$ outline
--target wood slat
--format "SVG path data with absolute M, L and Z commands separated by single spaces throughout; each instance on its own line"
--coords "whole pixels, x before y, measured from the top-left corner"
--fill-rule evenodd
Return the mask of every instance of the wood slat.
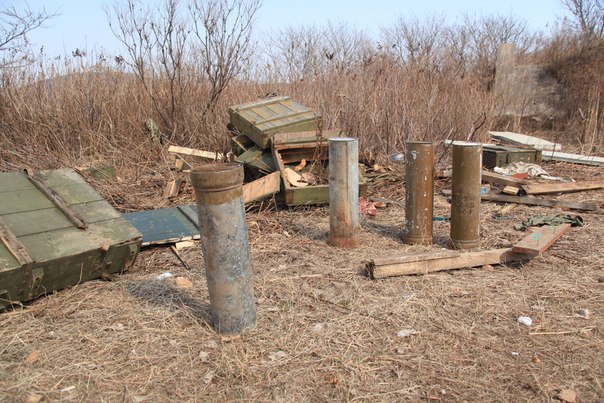
M 0 240 L 21 266 L 24 266 L 33 263 L 34 261 L 25 246 L 19 241 L 15 235 L 4 222 L 0 217 Z
M 565 233 L 569 231 L 572 225 L 567 223 L 556 226 L 543 226 L 538 228 L 534 228 L 532 232 L 519 242 L 512 246 L 512 250 L 517 253 L 537 254 L 541 254 L 545 251 L 557 240 Z
M 568 201 L 553 199 L 548 199 L 533 197 L 525 197 L 501 195 L 489 194 L 481 194 L 481 200 L 486 201 L 523 204 L 528 205 L 534 205 L 565 208 L 577 210 L 594 211 L 598 211 L 598 206 L 593 203 L 585 203 Z
M 32 189 L 22 190 L 17 190 L 10 192 L 3 193 L 1 197 L 0 208 L 0 215 L 50 208 L 54 207 L 51 201 L 42 194 L 37 189 L 32 187 Z
M 604 181 L 584 181 L 582 182 L 556 183 L 539 183 L 523 185 L 522 187 L 527 194 L 543 194 L 560 193 L 590 190 L 604 188 Z

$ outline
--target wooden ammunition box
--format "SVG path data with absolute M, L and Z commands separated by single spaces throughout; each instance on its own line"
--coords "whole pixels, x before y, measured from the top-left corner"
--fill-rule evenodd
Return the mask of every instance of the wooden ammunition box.
M 297 103 L 286 96 L 270 98 L 254 102 L 229 107 L 230 123 L 240 132 L 246 136 L 263 149 L 269 148 L 271 143 L 271 138 L 277 133 L 286 133 L 317 130 L 321 119 L 320 115 Z
M 501 167 L 516 162 L 523 162 L 540 164 L 541 160 L 541 151 L 539 150 L 528 148 L 523 148 L 504 146 L 485 144 L 483 147 L 482 163 L 484 167 L 491 169 L 495 167 Z
M 34 173 L 28 172 L 0 173 L 0 308 L 19 302 L 27 301 L 63 288 L 124 271 L 133 263 L 142 242 L 142 235 L 74 171 L 65 169 Z
M 314 204 L 324 204 L 329 202 L 329 174 L 328 161 L 329 155 L 328 138 L 340 136 L 340 131 L 326 131 L 319 137 L 314 131 L 297 133 L 283 133 L 275 136 L 273 144 L 273 158 L 281 174 L 283 192 L 286 206 Z M 294 169 L 304 159 L 307 164 L 299 170 L 300 174 L 310 172 L 317 177 L 319 183 L 302 187 L 293 186 L 287 178 L 286 168 Z M 359 169 L 359 194 L 364 196 L 367 192 L 367 183 L 362 173 L 362 169 Z

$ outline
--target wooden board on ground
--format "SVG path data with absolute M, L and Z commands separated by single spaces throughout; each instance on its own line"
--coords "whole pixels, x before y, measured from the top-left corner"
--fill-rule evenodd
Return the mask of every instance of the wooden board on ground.
M 486 201 L 532 205 L 556 207 L 571 209 L 575 210 L 594 211 L 598 211 L 598 206 L 593 203 L 588 203 L 567 201 L 554 199 L 548 199 L 533 197 L 510 196 L 506 195 L 486 194 L 481 194 L 481 200 Z
M 243 185 L 243 195 L 244 203 L 249 203 L 279 192 L 281 184 L 280 179 L 281 177 L 280 172 L 274 172 L 254 181 Z
M 523 185 L 527 183 L 525 180 L 520 179 L 483 170 L 481 172 L 481 177 L 483 182 L 487 182 L 499 184 L 505 186 L 521 187 Z
M 122 216 L 143 234 L 143 241 L 142 246 L 167 244 L 194 239 L 199 239 L 200 235 L 198 225 L 197 208 L 194 204 L 190 206 L 180 206 L 173 208 L 168 208 L 127 213 Z
M 541 194 L 560 193 L 581 191 L 599 189 L 604 188 L 604 181 L 585 181 L 581 182 L 555 183 L 539 183 L 523 185 L 522 187 L 527 194 Z
M 536 255 L 541 254 L 546 250 L 566 232 L 570 230 L 571 224 L 566 223 L 556 226 L 552 226 L 548 225 L 537 228 L 523 239 L 512 247 L 512 251 L 518 253 L 532 254 Z
M 507 144 L 510 144 L 522 146 L 527 146 L 535 149 L 542 150 L 560 151 L 562 149 L 560 144 L 551 142 L 543 139 L 518 133 L 508 132 L 490 131 L 489 133 L 493 139 L 495 139 Z
M 567 153 L 557 152 L 544 151 L 542 154 L 542 160 L 547 161 L 553 161 L 566 162 L 584 165 L 600 166 L 604 166 L 604 157 L 592 156 L 588 156 L 584 155 Z
M 212 152 L 201 150 L 183 147 L 177 146 L 169 146 L 168 151 L 170 153 L 189 155 L 203 158 L 210 159 L 216 161 L 221 161 L 223 158 L 221 154 L 217 152 Z
M 531 255 L 515 253 L 510 249 L 496 249 L 473 252 L 468 252 L 460 253 L 456 251 L 428 252 L 399 256 L 400 262 L 393 261 L 392 263 L 379 265 L 380 258 L 365 261 L 365 269 L 370 278 L 376 279 L 397 276 L 416 274 L 424 274 L 439 271 L 475 267 L 490 264 L 503 264 L 517 261 L 530 259 Z

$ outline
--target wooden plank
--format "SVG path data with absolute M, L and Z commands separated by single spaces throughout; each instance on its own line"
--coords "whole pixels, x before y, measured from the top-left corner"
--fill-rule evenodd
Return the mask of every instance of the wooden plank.
M 37 173 L 28 170 L 28 178 L 41 193 L 45 195 L 68 220 L 76 227 L 80 229 L 87 229 L 87 224 L 78 213 L 75 212 L 68 203 L 64 200 L 62 196 L 50 187 L 43 176 Z
M 533 197 L 525 197 L 501 195 L 489 194 L 482 194 L 480 198 L 484 201 L 488 201 L 508 203 L 513 203 L 529 205 L 556 207 L 571 209 L 575 210 L 594 211 L 598 211 L 598 206 L 593 203 L 588 203 L 576 202 L 553 199 L 548 199 Z
M 503 190 L 501 191 L 505 194 L 512 195 L 516 195 L 520 192 L 520 188 L 512 186 L 505 186 Z
M 18 239 L 15 235 L 8 227 L 3 221 L 0 216 L 0 240 L 10 252 L 22 267 L 23 266 L 33 263 L 34 261 L 26 248 Z
M 244 203 L 249 203 L 260 199 L 267 196 L 280 192 L 280 172 L 274 172 L 254 181 L 243 185 L 243 197 Z
M 23 172 L 7 172 L 5 173 L 0 173 L 0 194 L 2 194 L 2 198 L 4 197 L 4 193 L 9 193 L 17 191 L 23 191 L 35 189 L 32 183 L 27 179 L 27 175 Z
M 527 194 L 541 194 L 560 193 L 590 190 L 599 189 L 604 188 L 604 181 L 585 181 L 581 182 L 555 183 L 539 183 L 523 185 L 522 187 Z
M 569 231 L 571 227 L 571 224 L 567 223 L 556 226 L 552 226 L 548 225 L 537 228 L 523 239 L 519 242 L 513 245 L 512 251 L 518 253 L 532 254 L 536 255 L 541 254 L 546 250 L 565 233 Z
M 273 137 L 272 142 L 273 146 L 277 146 L 289 144 L 294 144 L 314 142 L 315 143 L 321 139 L 327 143 L 327 138 L 340 137 L 343 131 L 339 129 L 334 129 L 332 130 L 324 130 L 320 132 L 316 130 L 299 132 L 283 133 L 276 133 Z
M 239 112 L 248 109 L 260 106 L 268 105 L 274 103 L 283 102 L 291 99 L 289 96 L 280 96 L 276 97 L 267 98 L 262 100 L 254 101 L 238 105 L 232 106 L 229 108 L 229 112 Z
M 531 147 L 540 150 L 561 151 L 561 144 L 555 143 L 539 138 L 518 133 L 508 132 L 490 131 L 489 133 L 491 137 L 505 143 Z
M 509 249 L 493 249 L 481 251 L 461 253 L 457 256 L 434 259 L 422 260 L 416 260 L 412 258 L 410 262 L 381 266 L 372 266 L 366 263 L 365 269 L 370 277 L 374 279 L 396 276 L 415 274 L 424 274 L 439 271 L 474 267 L 489 264 L 504 264 L 516 261 L 530 259 L 532 255 L 520 254 L 516 253 Z M 420 257 L 429 256 L 431 253 L 420 253 Z
M 178 196 L 180 190 L 181 182 L 182 184 L 182 179 L 172 179 L 167 183 L 163 193 L 163 198 L 172 198 Z
M 524 180 L 512 177 L 491 172 L 482 169 L 481 173 L 482 181 L 487 182 L 494 183 L 506 186 L 520 187 L 527 183 Z
M 169 146 L 168 151 L 169 153 L 189 155 L 203 158 L 210 159 L 216 161 L 221 161 L 223 158 L 223 156 L 217 152 L 212 152 L 201 150 L 183 147 L 177 146 Z
M 460 257 L 460 251 L 448 250 L 443 250 L 441 251 L 432 251 L 428 252 L 398 255 L 375 258 L 371 260 L 375 266 L 380 266 L 415 262 L 420 261 L 438 259 Z
M 577 154 L 566 153 L 558 152 L 544 151 L 541 158 L 545 161 L 555 161 L 566 162 L 584 165 L 600 166 L 604 166 L 604 157 L 593 156 L 589 156 Z
M 164 209 L 151 210 L 124 214 L 123 217 L 135 227 L 143 234 L 143 246 L 172 243 L 183 240 L 199 239 L 199 230 L 187 215 L 183 214 L 179 208 L 166 208 Z
M 73 227 L 73 224 L 57 208 L 53 207 L 52 208 L 7 214 L 2 217 L 7 227 L 18 237 L 39 233 L 49 232 L 54 230 Z
M 36 210 L 48 208 L 53 208 L 54 206 L 51 201 L 43 195 L 36 189 L 32 185 L 32 189 L 24 190 L 16 190 L 12 192 L 3 193 L 1 197 L 0 208 L 0 215 L 10 214 L 12 213 Z
M 94 223 L 111 219 L 121 218 L 121 214 L 117 211 L 105 200 L 100 200 L 98 201 L 94 201 L 72 205 L 72 207 L 87 223 Z

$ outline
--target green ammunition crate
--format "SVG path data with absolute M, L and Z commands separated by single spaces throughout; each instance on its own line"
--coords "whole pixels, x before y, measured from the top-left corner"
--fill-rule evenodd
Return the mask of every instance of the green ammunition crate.
M 319 204 L 325 204 L 329 202 L 329 170 L 328 166 L 329 154 L 328 137 L 340 137 L 341 132 L 337 130 L 324 131 L 321 137 L 317 136 L 315 132 L 283 133 L 276 135 L 273 142 L 273 159 L 281 174 L 283 194 L 287 206 Z M 303 160 L 307 161 L 305 167 L 301 169 L 299 173 L 311 172 L 322 179 L 320 184 L 297 187 L 291 185 L 287 179 L 286 168 L 294 168 Z M 359 168 L 359 195 L 366 195 L 368 184 Z
M 245 135 L 260 147 L 265 149 L 270 147 L 271 138 L 277 133 L 287 133 L 317 130 L 321 119 L 320 115 L 297 103 L 286 96 L 270 98 L 254 102 L 229 107 L 230 123 L 240 132 Z
M 142 243 L 142 235 L 72 169 L 42 171 L 37 173 L 28 172 L 0 173 L 0 309 L 16 302 L 24 302 L 63 288 L 124 271 L 133 263 Z
M 528 148 L 523 148 L 484 144 L 483 149 L 482 163 L 484 167 L 491 169 L 495 167 L 501 167 L 516 162 L 523 162 L 540 164 L 541 160 L 541 151 L 539 150 Z

